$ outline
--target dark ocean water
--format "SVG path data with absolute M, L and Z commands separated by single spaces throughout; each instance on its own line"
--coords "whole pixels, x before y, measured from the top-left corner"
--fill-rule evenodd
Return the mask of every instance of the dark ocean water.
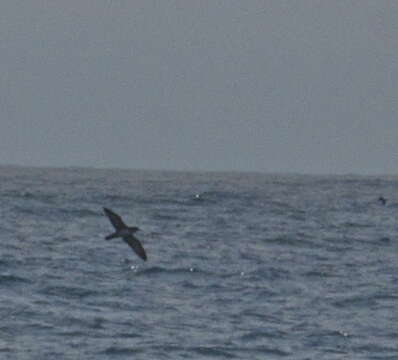
M 279 175 L 71 169 L 39 169 L 0 167 L 1 229 L 0 286 L 0 359 L 260 359 L 398 359 L 398 177 L 316 176 L 285 176 Z M 143 262 L 120 240 L 105 241 L 103 237 L 113 231 L 102 211 L 104 205 L 122 215 L 127 224 L 138 226 L 143 230 L 137 234 L 147 251 L 149 261 Z M 379 204 L 377 199 L 381 194 L 388 198 L 386 207 Z

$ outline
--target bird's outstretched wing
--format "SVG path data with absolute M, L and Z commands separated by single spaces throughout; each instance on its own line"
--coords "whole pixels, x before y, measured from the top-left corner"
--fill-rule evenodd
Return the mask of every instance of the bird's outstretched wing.
M 109 219 L 112 224 L 117 231 L 124 229 L 126 226 L 125 224 L 119 215 L 118 215 L 111 210 L 107 208 L 104 208 L 104 211 L 106 215 Z
M 145 261 L 147 260 L 147 256 L 145 251 L 140 241 L 132 235 L 126 235 L 128 236 L 124 236 L 123 239 L 135 252 L 139 257 Z

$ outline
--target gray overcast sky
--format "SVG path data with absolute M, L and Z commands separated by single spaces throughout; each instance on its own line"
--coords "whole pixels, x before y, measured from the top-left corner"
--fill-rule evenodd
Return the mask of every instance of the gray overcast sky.
M 268 172 L 398 174 L 398 1 L 368 0 L 333 1 L 235 0 L 136 0 L 46 0 L 3 0 L 0 4 L 0 164 L 198 170 L 243 170 Z

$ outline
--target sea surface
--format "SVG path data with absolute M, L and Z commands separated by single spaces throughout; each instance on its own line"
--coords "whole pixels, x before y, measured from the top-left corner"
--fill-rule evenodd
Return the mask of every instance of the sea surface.
M 293 359 L 301 360 L 366 359 L 398 359 L 398 177 L 272 175 L 251 173 L 194 173 L 155 171 L 86 169 L 82 168 L 56 169 L 1 166 L 0 171 L 0 321 L 0 359 L 32 360 L 95 359 Z M 121 239 L 103 240 L 114 230 L 102 211 L 105 205 L 120 214 L 127 224 L 139 226 L 142 230 L 136 234 L 148 253 L 148 262 L 143 262 Z M 388 200 L 385 207 L 377 201 L 382 194 Z

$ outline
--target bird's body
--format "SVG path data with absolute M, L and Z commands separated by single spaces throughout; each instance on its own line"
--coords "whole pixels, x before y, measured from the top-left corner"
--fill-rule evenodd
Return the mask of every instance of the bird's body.
M 121 237 L 135 252 L 139 257 L 145 261 L 147 260 L 147 256 L 145 251 L 140 242 L 133 234 L 137 231 L 139 231 L 139 227 L 130 227 L 125 224 L 119 215 L 115 213 L 111 210 L 107 208 L 103 208 L 105 213 L 114 227 L 116 231 L 113 233 L 105 237 L 106 241 L 115 238 Z
M 378 200 L 382 205 L 386 205 L 387 201 L 383 196 L 380 196 L 378 199 Z

